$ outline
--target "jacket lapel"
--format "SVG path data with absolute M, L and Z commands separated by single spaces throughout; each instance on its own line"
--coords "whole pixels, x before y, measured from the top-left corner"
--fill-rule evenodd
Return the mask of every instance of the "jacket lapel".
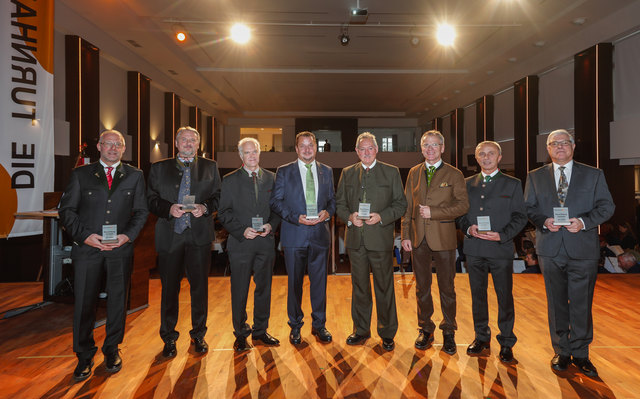
M 548 170 L 547 171 L 547 175 L 550 177 L 547 179 L 545 179 L 547 183 L 547 189 L 552 193 L 556 193 L 552 196 L 554 197 L 553 202 L 559 206 L 560 206 L 559 199 L 558 201 L 557 194 L 557 189 L 555 180 L 554 169 L 553 163 L 549 163 L 547 166 Z
M 426 165 L 424 161 L 421 164 L 419 171 L 419 183 L 418 183 L 420 188 L 419 191 L 419 204 L 424 205 L 426 204 L 427 190 L 426 167 Z
M 114 174 L 114 177 L 112 183 L 111 189 L 109 192 L 110 194 L 115 191 L 118 186 L 120 183 L 124 178 L 126 174 L 124 170 L 123 163 L 121 162 L 118 166 Z M 105 182 L 106 180 L 106 174 L 105 176 Z
M 100 185 L 108 192 L 109 192 L 108 183 L 107 185 L 106 175 L 101 163 L 97 161 L 94 165 L 93 171 L 93 175 L 97 180 Z

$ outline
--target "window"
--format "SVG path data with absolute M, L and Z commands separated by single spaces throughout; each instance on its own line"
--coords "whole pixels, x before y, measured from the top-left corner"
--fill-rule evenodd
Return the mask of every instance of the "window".
M 382 152 L 393 152 L 393 137 L 389 136 L 385 137 L 382 137 Z

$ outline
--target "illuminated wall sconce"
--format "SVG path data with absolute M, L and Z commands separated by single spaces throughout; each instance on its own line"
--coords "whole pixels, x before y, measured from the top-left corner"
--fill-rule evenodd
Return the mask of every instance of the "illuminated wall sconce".
M 187 32 L 182 25 L 178 24 L 173 25 L 174 36 L 179 43 L 181 43 L 185 42 L 188 37 Z

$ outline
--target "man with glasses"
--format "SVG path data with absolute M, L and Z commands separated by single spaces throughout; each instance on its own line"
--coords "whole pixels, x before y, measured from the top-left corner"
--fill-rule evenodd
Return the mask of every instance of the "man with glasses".
M 216 162 L 196 155 L 201 141 L 198 131 L 190 127 L 181 127 L 177 132 L 175 142 L 178 153 L 176 157 L 156 162 L 150 167 L 148 187 L 148 202 L 149 210 L 158 217 L 155 228 L 155 242 L 158 255 L 158 268 L 162 286 L 160 335 L 164 343 L 163 356 L 169 358 L 177 356 L 176 341 L 179 335 L 175 328 L 178 320 L 179 294 L 183 274 L 186 274 L 190 286 L 192 327 L 190 337 L 196 353 L 204 353 L 208 351 L 208 345 L 205 340 L 208 305 L 208 280 L 211 258 L 211 243 L 214 239 L 214 228 L 212 216 L 217 210 L 220 192 L 221 181 Z
M 116 373 L 123 367 L 117 346 L 124 340 L 126 309 L 134 241 L 145 224 L 148 215 L 143 172 L 120 161 L 125 150 L 125 142 L 121 132 L 109 129 L 101 134 L 97 147 L 100 154 L 100 161 L 73 169 L 69 184 L 62 196 L 59 207 L 60 221 L 73 240 L 72 258 L 74 269 L 74 294 L 75 298 L 73 332 L 73 349 L 79 360 L 73 375 L 75 382 L 87 379 L 92 374 L 93 358 L 97 350 L 93 336 L 96 306 L 103 275 L 106 275 L 107 307 L 106 335 L 102 348 L 107 372 Z
M 449 355 L 455 354 L 457 349 L 454 337 L 456 328 L 456 298 L 454 279 L 456 274 L 455 263 L 455 252 L 457 244 L 455 219 L 465 214 L 469 207 L 466 185 L 461 171 L 443 161 L 441 157 L 445 150 L 444 138 L 438 130 L 431 130 L 424 133 L 420 141 L 425 162 L 415 166 L 410 170 L 405 187 L 405 194 L 408 204 L 406 212 L 402 219 L 402 249 L 412 252 L 412 262 L 416 283 L 416 293 L 419 330 L 419 335 L 415 342 L 415 348 L 425 349 L 433 342 L 435 326 L 432 317 L 434 310 L 431 292 L 432 274 L 432 259 L 436 270 L 443 319 L 439 326 L 443 333 L 443 343 L 442 350 Z
M 592 308 L 593 292 L 596 281 L 599 255 L 598 225 L 608 220 L 612 215 L 615 208 L 602 170 L 574 161 L 573 156 L 575 145 L 574 137 L 565 130 L 554 130 L 547 138 L 547 150 L 553 162 L 528 173 L 524 195 L 529 219 L 536 227 L 536 250 L 544 278 L 547 298 L 549 326 L 552 344 L 555 354 L 551 361 L 551 368 L 555 371 L 565 371 L 572 362 L 582 374 L 597 378 L 597 370 L 589 359 L 589 345 L 593 339 Z

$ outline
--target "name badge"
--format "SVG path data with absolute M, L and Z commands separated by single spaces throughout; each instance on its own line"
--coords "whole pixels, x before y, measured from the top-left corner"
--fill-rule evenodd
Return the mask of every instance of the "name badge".
M 490 216 L 478 216 L 477 219 L 478 232 L 483 233 L 485 233 L 491 231 L 491 227 Z
M 252 228 L 258 232 L 263 232 L 264 230 L 263 225 L 264 227 L 263 218 L 261 217 L 256 216 L 258 217 L 252 217 Z
M 185 212 L 193 212 L 194 209 L 195 211 L 195 195 L 186 195 L 183 197 L 182 206 L 182 210 Z
M 309 219 L 317 219 L 318 217 L 318 213 L 317 204 L 307 204 L 306 209 L 307 210 L 306 214 L 306 218 Z
M 103 225 L 102 228 L 102 238 L 101 242 L 104 244 L 118 243 L 117 234 L 117 225 Z
M 569 220 L 569 211 L 568 207 L 554 207 L 553 210 L 554 219 L 554 223 L 553 224 L 557 226 L 567 226 L 571 224 Z
M 369 203 L 359 203 L 358 214 L 358 219 L 370 219 L 370 212 L 371 204 Z

